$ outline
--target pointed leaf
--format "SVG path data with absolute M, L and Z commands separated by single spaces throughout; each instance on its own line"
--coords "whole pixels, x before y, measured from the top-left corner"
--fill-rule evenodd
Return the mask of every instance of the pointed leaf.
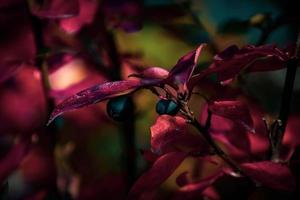
M 129 193 L 128 199 L 130 200 L 134 200 L 139 199 L 144 194 L 142 193 L 152 192 L 153 190 L 158 188 L 176 169 L 186 157 L 187 156 L 185 153 L 177 152 L 173 152 L 164 155 L 159 158 L 150 169 L 139 178 L 131 189 Z
M 124 80 L 122 81 L 109 82 L 93 86 L 82 91 L 66 99 L 55 108 L 50 117 L 48 124 L 52 121 L 58 116 L 65 112 L 100 102 L 101 101 L 114 97 L 124 95 L 133 92 L 137 89 L 141 87 L 147 86 L 157 83 L 154 81 L 148 81 L 145 83 L 141 81 L 133 80 Z
M 180 147 L 185 147 L 192 151 L 203 151 L 203 153 L 207 153 L 207 146 L 200 137 L 191 134 L 187 132 L 187 126 L 186 121 L 184 118 L 177 116 L 173 117 L 168 115 L 160 115 L 157 119 L 155 123 L 151 128 L 151 150 L 155 153 L 160 154 L 165 153 L 171 151 L 179 151 Z
M 271 161 L 261 161 L 263 162 L 249 163 L 245 163 L 241 165 L 241 166 L 244 171 L 248 176 L 264 185 L 273 189 L 283 190 L 288 191 L 292 191 L 295 189 L 296 183 L 294 178 L 289 168 L 285 165 L 279 163 L 275 163 Z
M 204 70 L 198 74 L 192 77 L 189 84 L 189 88 L 193 88 L 199 81 L 211 74 L 216 74 L 220 82 L 225 83 L 225 82 L 229 83 L 228 79 L 229 80 L 234 78 L 243 71 L 244 73 L 257 72 L 269 71 L 281 69 L 285 67 L 285 63 L 289 58 L 288 53 L 278 48 L 274 45 L 265 45 L 256 47 L 249 45 L 239 49 L 234 45 L 227 48 L 215 56 L 213 62 L 210 67 Z
M 256 72 L 277 70 L 285 67 L 284 63 L 289 59 L 286 53 L 279 49 L 274 45 L 265 45 L 256 47 L 248 45 L 242 48 L 232 54 L 231 57 L 225 57 L 227 58 L 221 57 L 223 53 L 216 55 L 212 64 L 209 69 L 216 72 L 220 81 L 224 81 L 235 77 L 239 73 L 243 70 L 246 72 Z M 223 50 L 228 52 L 228 49 Z
M 169 72 L 166 70 L 160 67 L 150 67 L 146 69 L 141 72 L 142 73 L 136 74 L 131 74 L 130 77 L 139 77 L 145 79 L 149 78 L 152 79 L 164 79 L 168 76 Z
M 199 198 L 201 197 L 201 193 L 208 187 L 212 185 L 217 179 L 224 175 L 225 174 L 221 171 L 218 171 L 218 172 L 208 177 L 206 177 L 202 179 L 199 181 L 193 183 L 189 183 L 180 188 L 175 194 L 173 200 L 190 199 L 194 199 Z
M 182 91 L 178 91 L 182 93 L 187 92 L 187 83 L 191 77 L 196 66 L 201 52 L 205 44 L 201 44 L 197 49 L 188 53 L 179 59 L 177 63 L 172 69 L 169 74 L 168 79 L 170 82 L 170 84 L 177 85 Z
M 255 132 L 253 125 L 253 121 L 251 117 L 250 112 L 246 104 L 245 104 L 241 101 L 236 100 L 238 101 L 215 101 L 211 104 L 209 104 L 209 108 L 212 113 L 221 116 L 232 120 L 240 124 L 247 130 L 251 132 Z

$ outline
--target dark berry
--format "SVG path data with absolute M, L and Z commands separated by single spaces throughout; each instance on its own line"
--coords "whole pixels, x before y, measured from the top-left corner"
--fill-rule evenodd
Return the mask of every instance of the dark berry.
M 111 99 L 108 101 L 106 109 L 107 113 L 113 120 L 118 121 L 125 121 L 129 119 L 133 114 L 133 103 L 130 97 L 126 96 L 119 96 L 121 97 L 116 97 Z
M 176 115 L 180 108 L 178 104 L 175 102 L 171 100 L 163 99 L 162 99 L 158 101 L 156 105 L 156 112 L 160 115 L 165 114 L 173 116 Z

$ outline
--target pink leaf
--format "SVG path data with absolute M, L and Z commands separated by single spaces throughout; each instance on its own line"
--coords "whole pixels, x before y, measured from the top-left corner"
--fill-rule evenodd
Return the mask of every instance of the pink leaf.
M 253 125 L 253 121 L 251 117 L 250 112 L 247 106 L 247 105 L 240 101 L 215 101 L 211 104 L 209 104 L 209 108 L 212 113 L 232 120 L 238 123 L 244 127 L 247 130 L 251 132 L 255 132 Z
M 42 18 L 66 18 L 70 17 L 75 16 L 79 13 L 79 5 L 78 0 L 67 1 L 65 0 L 45 0 L 41 2 L 36 0 L 29 0 L 29 4 L 31 9 L 31 12 L 35 15 Z
M 178 151 L 180 147 L 184 146 L 190 150 L 198 151 L 202 150 L 206 152 L 207 145 L 202 141 L 201 137 L 196 136 L 191 134 L 187 132 L 187 125 L 185 119 L 181 117 L 177 116 L 173 117 L 168 115 L 160 115 L 157 119 L 155 123 L 151 128 L 151 147 L 153 152 L 158 154 L 165 153 L 171 151 Z
M 242 168 L 247 175 L 251 178 L 257 181 L 265 186 L 275 189 L 288 191 L 292 191 L 294 190 L 296 185 L 295 180 L 291 172 L 287 166 L 279 163 L 275 163 L 271 161 L 264 161 L 260 162 L 250 163 L 245 163 L 241 165 Z
M 171 152 L 160 157 L 149 170 L 140 177 L 136 182 L 129 193 L 128 199 L 133 200 L 140 199 L 143 194 L 149 192 L 153 193 L 152 192 L 153 190 L 158 188 L 175 170 L 187 156 L 185 153 L 177 152 Z

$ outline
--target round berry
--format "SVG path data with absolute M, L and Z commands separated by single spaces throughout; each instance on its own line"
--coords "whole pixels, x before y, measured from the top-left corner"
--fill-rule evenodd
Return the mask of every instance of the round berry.
M 177 113 L 180 109 L 179 105 L 175 102 L 171 100 L 163 99 L 162 99 L 158 101 L 156 105 L 156 112 L 160 115 L 165 114 L 173 116 L 177 114 Z
M 107 104 L 106 110 L 109 117 L 116 121 L 125 121 L 129 119 L 133 114 L 133 103 L 130 97 L 126 96 L 118 96 L 120 97 L 116 97 L 109 100 Z

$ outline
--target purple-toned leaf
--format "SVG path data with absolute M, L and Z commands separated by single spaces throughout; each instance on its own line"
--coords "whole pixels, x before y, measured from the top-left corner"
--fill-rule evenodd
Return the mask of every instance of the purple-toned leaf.
M 180 152 L 171 152 L 160 157 L 147 172 L 142 175 L 136 182 L 129 193 L 128 199 L 130 200 L 134 200 L 139 199 L 144 193 L 151 192 L 159 187 L 168 177 L 172 175 L 172 174 L 181 163 L 186 158 L 187 154 Z
M 288 167 L 288 166 L 279 163 L 275 163 L 271 161 L 263 161 L 261 162 L 249 163 L 245 163 L 241 165 L 241 167 L 246 174 L 251 178 L 257 181 L 267 187 L 274 189 L 282 190 L 287 191 L 292 191 L 295 189 L 296 183 L 293 175 Z
M 11 77 L 13 75 L 26 63 L 32 63 L 36 52 L 33 35 L 30 24 L 28 16 L 26 10 L 26 5 L 22 6 L 3 9 L 0 13 L 0 26 L 3 31 L 2 31 L 0 39 L 0 83 Z M 16 26 L 12 26 L 12 24 L 19 24 Z
M 198 74 L 192 77 L 188 87 L 192 88 L 202 79 L 206 77 L 211 74 L 217 74 L 218 80 L 223 83 L 229 83 L 231 79 L 235 78 L 239 73 L 243 72 L 247 73 L 254 72 L 259 72 L 276 70 L 281 69 L 285 67 L 285 63 L 289 58 L 288 53 L 281 50 L 274 45 L 265 45 L 256 47 L 249 45 L 244 47 L 240 49 L 236 46 L 232 45 L 215 56 L 213 62 L 210 67 L 204 70 Z
M 49 124 L 58 116 L 68 111 L 76 109 L 103 101 L 107 99 L 131 93 L 142 87 L 146 87 L 158 84 L 159 81 L 147 79 L 146 81 L 140 80 L 126 80 L 110 82 L 102 83 L 104 84 L 99 84 L 81 91 L 81 92 L 77 93 L 74 95 L 69 97 L 62 102 L 56 106 L 49 119 L 48 124 Z
M 187 124 L 184 118 L 177 116 L 173 117 L 168 115 L 162 115 L 157 118 L 155 124 L 151 128 L 151 149 L 154 153 L 161 154 L 172 151 L 179 151 L 183 147 L 189 151 L 202 151 L 204 154 L 208 152 L 207 146 L 199 136 L 193 135 L 187 132 Z
M 167 78 L 167 77 L 169 73 L 168 71 L 160 67 L 150 67 L 144 70 L 140 73 L 136 74 L 131 74 L 130 77 L 137 77 L 145 79 L 149 78 L 152 79 L 163 79 Z
M 204 190 L 210 186 L 219 178 L 224 175 L 224 172 L 222 171 L 218 171 L 218 172 L 210 176 L 204 178 L 199 181 L 191 183 L 189 183 L 180 188 L 175 194 L 173 200 L 180 200 L 184 199 L 188 200 L 190 199 L 201 198 L 201 195 Z
M 248 45 L 238 50 L 236 48 L 230 47 L 219 54 L 215 56 L 213 64 L 209 68 L 216 72 L 219 80 L 224 81 L 235 77 L 239 73 L 243 70 L 246 72 L 255 72 L 277 70 L 283 68 L 285 63 L 289 58 L 287 54 L 279 49 L 274 45 L 266 45 L 257 47 Z
M 130 80 L 126 80 L 122 81 L 108 82 L 102 84 L 96 85 L 92 87 L 86 89 L 74 95 L 69 97 L 62 102 L 58 105 L 57 105 L 52 113 L 48 122 L 48 124 L 52 122 L 55 118 L 65 112 L 76 109 L 93 104 L 94 104 L 107 99 L 118 96 L 123 95 L 130 93 L 134 91 L 138 88 L 142 86 L 141 82 L 140 81 Z
M 177 85 L 181 91 L 182 93 L 187 92 L 187 83 L 191 77 L 196 66 L 198 61 L 198 59 L 203 48 L 206 44 L 201 44 L 197 49 L 190 52 L 185 55 L 179 59 L 177 63 L 172 69 L 169 74 L 168 79 L 172 85 Z
M 5 157 L 0 160 L 0 183 L 2 183 L 4 179 L 12 173 L 19 165 L 25 156 L 28 152 L 29 142 L 24 140 L 21 140 L 20 142 L 14 145 L 11 149 L 5 156 Z
M 70 1 L 62 0 L 45 0 L 41 1 L 35 0 L 29 0 L 29 3 L 32 14 L 42 18 L 53 18 L 57 19 L 58 18 L 65 18 L 72 17 L 78 15 L 79 11 L 79 5 L 78 0 L 68 0 Z
M 253 125 L 253 121 L 251 117 L 250 112 L 247 105 L 241 101 L 235 100 L 233 101 L 214 101 L 213 103 L 209 104 L 209 109 L 213 114 L 221 116 L 232 120 L 237 123 L 241 124 L 246 130 L 251 132 L 255 132 Z

